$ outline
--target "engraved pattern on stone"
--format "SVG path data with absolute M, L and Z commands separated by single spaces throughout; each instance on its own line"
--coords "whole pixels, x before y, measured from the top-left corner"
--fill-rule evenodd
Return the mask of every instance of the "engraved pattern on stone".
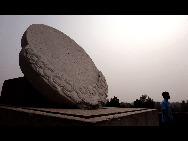
M 106 80 L 101 71 L 97 70 L 95 66 L 92 62 L 92 60 L 86 60 L 90 57 L 85 52 L 82 54 L 83 51 L 79 49 L 81 48 L 76 49 L 77 56 L 71 53 L 72 48 L 69 47 L 70 45 L 79 46 L 77 43 L 72 40 L 67 36 L 61 32 L 53 28 L 49 28 L 48 26 L 43 26 L 39 25 L 43 28 L 41 30 L 35 25 L 32 30 L 36 30 L 35 37 L 30 29 L 27 30 L 28 34 L 35 38 L 27 38 L 27 32 L 24 33 L 24 38 L 22 38 L 22 46 L 24 51 L 24 55 L 27 61 L 32 67 L 40 76 L 47 81 L 50 86 L 60 94 L 68 96 L 71 100 L 75 101 L 80 108 L 84 107 L 89 109 L 96 106 L 101 103 L 104 103 L 107 96 L 108 88 Z M 67 65 L 66 67 L 62 67 L 62 72 L 53 68 L 53 65 L 48 65 L 49 62 L 46 62 L 43 57 L 38 54 L 38 52 L 43 51 L 39 48 L 43 46 L 46 48 L 48 44 L 52 44 L 55 46 L 61 46 L 60 50 L 70 55 L 77 57 L 72 59 L 73 65 L 79 69 L 75 73 L 77 77 L 77 81 L 87 72 L 93 69 L 90 74 L 93 77 L 88 79 L 83 77 L 82 81 L 95 82 L 91 85 L 86 85 L 75 83 L 75 77 L 73 81 L 68 73 L 71 69 L 71 65 Z M 55 42 L 54 40 L 50 40 L 50 36 L 45 33 L 45 29 L 51 34 L 57 34 L 60 36 L 56 36 L 60 42 Z M 80 70 L 80 66 L 83 64 L 91 64 L 84 69 Z M 98 71 L 98 75 L 98 82 L 92 80 L 94 76 L 97 76 L 96 73 Z M 68 58 L 64 58 L 66 62 L 72 61 Z M 50 56 L 55 57 L 54 54 L 49 53 Z M 34 48 L 38 47 L 37 52 Z M 61 37 L 63 34 L 63 42 Z M 46 50 L 43 50 L 45 55 Z M 82 62 L 79 62 L 81 58 Z M 55 61 L 61 61 L 60 59 Z M 39 29 L 41 32 L 39 33 Z M 45 34 L 41 34 L 44 32 Z M 41 40 L 37 39 L 41 38 Z M 37 45 L 40 44 L 40 46 Z
M 52 76 L 53 70 L 50 68 L 45 66 L 44 62 L 43 62 L 38 58 L 42 58 L 40 57 L 34 53 L 34 51 L 27 46 L 25 49 L 25 56 L 29 61 L 31 63 L 36 66 L 37 70 L 37 71 L 40 75 L 45 76 L 45 77 L 53 87 L 57 87 L 55 88 L 61 87 L 62 91 L 68 96 L 71 97 L 71 93 L 73 90 L 76 90 L 74 85 L 73 87 L 71 83 L 68 79 L 64 79 L 60 76 L 56 74 L 54 76 L 53 74 L 53 79 Z M 106 97 L 106 95 L 104 96 L 107 92 L 106 92 L 103 94 L 104 88 L 106 88 L 106 81 L 101 71 L 99 71 L 99 80 L 98 91 L 101 96 L 100 96 L 97 98 L 93 98 L 98 96 L 96 94 L 96 87 L 89 87 L 89 88 L 86 86 L 81 86 L 79 89 L 80 92 L 76 92 L 78 93 L 81 100 L 89 104 L 93 104 L 97 103 L 93 101 L 95 101 L 95 99 L 98 99 L 98 101 L 102 101 L 99 99 L 105 99 Z M 89 97 L 89 102 L 85 100 L 85 96 Z M 74 89 L 73 88 L 74 86 Z

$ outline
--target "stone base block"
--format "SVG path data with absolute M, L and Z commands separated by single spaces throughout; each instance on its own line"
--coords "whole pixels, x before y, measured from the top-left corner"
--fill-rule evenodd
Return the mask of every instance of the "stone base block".
M 92 110 L 72 109 L 44 108 L 24 107 L 5 105 L 0 105 L 0 125 L 3 126 L 158 126 L 159 124 L 158 114 L 156 109 L 136 108 L 126 108 L 106 107 L 101 108 L 103 109 Z

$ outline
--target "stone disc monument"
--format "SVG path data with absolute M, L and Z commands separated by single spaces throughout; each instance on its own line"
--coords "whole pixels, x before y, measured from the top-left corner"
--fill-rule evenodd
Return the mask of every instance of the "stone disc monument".
M 105 102 L 107 97 L 108 90 L 108 86 L 105 78 L 101 71 L 99 71 L 92 60 L 82 47 L 81 47 L 73 40 L 71 38 L 60 31 L 49 26 L 41 24 L 33 24 L 27 28 L 21 40 L 21 44 L 22 48 L 19 55 L 19 63 L 21 70 L 26 78 L 32 85 L 36 89 L 47 98 L 47 99 L 64 107 L 72 108 L 77 107 L 83 109 L 94 109 L 101 108 Z

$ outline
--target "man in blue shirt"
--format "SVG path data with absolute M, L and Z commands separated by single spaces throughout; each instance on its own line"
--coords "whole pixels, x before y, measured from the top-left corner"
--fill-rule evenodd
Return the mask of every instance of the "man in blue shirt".
M 162 125 L 167 126 L 171 125 L 173 120 L 172 111 L 171 112 L 170 102 L 169 104 L 168 99 L 170 99 L 170 96 L 168 92 L 163 92 L 162 95 L 164 99 L 161 103 L 162 118 Z

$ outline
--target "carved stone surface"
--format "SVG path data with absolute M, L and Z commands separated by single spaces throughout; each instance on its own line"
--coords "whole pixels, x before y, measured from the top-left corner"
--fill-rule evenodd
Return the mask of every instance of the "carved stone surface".
M 101 71 L 99 71 L 92 60 L 82 47 L 79 46 L 76 42 L 66 35 L 60 31 L 51 27 L 45 25 L 39 24 L 33 24 L 27 28 L 22 38 L 21 43 L 22 49 L 19 56 L 19 61 L 20 67 L 25 76 L 32 85 L 48 99 L 65 107 L 77 107 L 85 109 L 94 109 L 101 108 L 105 102 L 107 97 L 108 89 L 107 83 L 105 78 Z

